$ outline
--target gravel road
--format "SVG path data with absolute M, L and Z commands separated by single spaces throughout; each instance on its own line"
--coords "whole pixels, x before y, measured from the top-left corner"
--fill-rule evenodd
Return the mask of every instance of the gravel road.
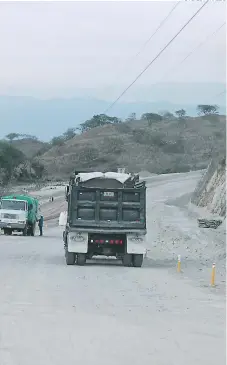
M 198 365 L 225 365 L 225 298 L 221 293 L 194 284 L 193 280 L 187 280 L 184 275 L 177 274 L 167 244 L 168 232 L 165 232 L 166 226 L 170 226 L 171 238 L 177 233 L 183 237 L 178 223 L 179 209 L 165 204 L 171 192 L 173 199 L 183 192 L 187 193 L 195 187 L 197 174 L 175 177 L 167 183 L 161 183 L 162 177 L 157 183 L 147 183 L 153 189 L 148 189 L 148 225 L 149 231 L 147 244 L 149 255 L 141 269 L 123 267 L 116 260 L 100 260 L 92 261 L 83 267 L 65 266 L 61 227 L 45 228 L 44 237 L 0 236 L 0 365 L 73 365 L 77 364 L 88 365 L 147 365 Z M 188 223 L 185 213 L 183 221 Z M 183 183 L 184 189 L 178 189 Z
M 184 174 L 173 174 L 166 176 L 159 176 L 147 181 L 148 190 L 147 193 L 147 223 L 148 229 L 147 242 L 148 256 L 153 260 L 153 264 L 160 264 L 166 266 L 175 267 L 178 254 L 181 254 L 182 266 L 182 276 L 187 279 L 193 281 L 193 285 L 209 289 L 211 273 L 212 263 L 216 262 L 216 288 L 212 291 L 225 296 L 226 276 L 226 231 L 224 223 L 216 230 L 199 228 L 197 222 L 197 216 L 188 210 L 188 203 L 202 172 L 192 172 Z

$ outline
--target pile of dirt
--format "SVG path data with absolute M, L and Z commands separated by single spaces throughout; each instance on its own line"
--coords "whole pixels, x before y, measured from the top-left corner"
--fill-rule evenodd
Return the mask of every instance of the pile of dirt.
M 49 177 L 54 178 L 63 177 L 67 176 L 76 169 L 91 169 L 99 171 L 115 169 L 120 166 L 124 166 L 130 171 L 134 172 L 147 171 L 154 174 L 167 173 L 184 172 L 192 170 L 197 170 L 206 168 L 209 163 L 212 154 L 224 153 L 225 149 L 225 116 L 188 118 L 184 120 L 163 121 L 148 123 L 143 121 L 129 122 L 113 125 L 109 125 L 95 128 L 87 132 L 77 136 L 60 146 L 55 146 L 39 157 L 39 161 L 44 164 Z

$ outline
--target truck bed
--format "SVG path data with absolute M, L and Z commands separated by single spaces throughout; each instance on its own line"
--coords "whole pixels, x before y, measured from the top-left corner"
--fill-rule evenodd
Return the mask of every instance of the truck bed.
M 110 229 L 120 229 L 124 230 L 128 229 L 133 230 L 142 230 L 146 229 L 146 187 L 144 183 L 140 183 L 136 188 L 111 188 L 97 187 L 73 186 L 71 191 L 71 195 L 68 207 L 68 211 L 69 223 L 71 227 L 80 228 L 88 228 L 89 230 L 93 228 Z

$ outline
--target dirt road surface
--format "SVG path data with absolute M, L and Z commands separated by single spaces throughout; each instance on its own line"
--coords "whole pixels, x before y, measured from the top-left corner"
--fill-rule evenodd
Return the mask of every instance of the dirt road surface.
M 171 205 L 176 198 L 193 190 L 200 174 L 192 173 L 171 178 L 167 183 L 161 178 L 148 183 L 148 255 L 141 269 L 122 267 L 121 263 L 114 260 L 95 260 L 82 267 L 65 265 L 61 227 L 46 227 L 43 237 L 0 236 L 0 365 L 7 365 L 75 365 L 76 363 L 86 365 L 139 365 L 143 364 L 168 365 L 204 365 L 225 365 L 225 298 L 221 290 L 214 289 L 201 285 L 199 278 L 200 272 L 197 265 L 202 259 L 197 257 L 196 249 L 203 234 L 198 231 L 182 207 Z M 176 273 L 175 256 L 180 249 L 184 259 L 189 256 L 188 272 L 180 274 Z M 188 234 L 187 246 L 193 245 L 190 251 L 186 248 L 182 249 L 186 234 Z M 51 208 L 47 204 L 48 215 L 52 214 Z M 173 251 L 173 238 L 176 246 Z M 56 204 L 52 208 L 56 213 Z M 203 281 L 207 277 L 204 271 Z M 170 197 L 173 201 L 168 205 Z M 193 231 L 195 236 L 189 237 Z

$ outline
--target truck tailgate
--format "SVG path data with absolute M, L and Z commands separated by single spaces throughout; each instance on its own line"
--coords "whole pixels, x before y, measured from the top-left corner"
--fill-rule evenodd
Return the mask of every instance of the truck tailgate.
M 72 188 L 72 199 L 70 199 L 71 203 L 69 204 L 70 216 L 70 226 L 83 227 L 120 228 L 127 229 L 146 229 L 146 187 L 142 186 L 137 188 L 119 188 L 115 189 L 93 188 L 89 188 L 76 186 Z

